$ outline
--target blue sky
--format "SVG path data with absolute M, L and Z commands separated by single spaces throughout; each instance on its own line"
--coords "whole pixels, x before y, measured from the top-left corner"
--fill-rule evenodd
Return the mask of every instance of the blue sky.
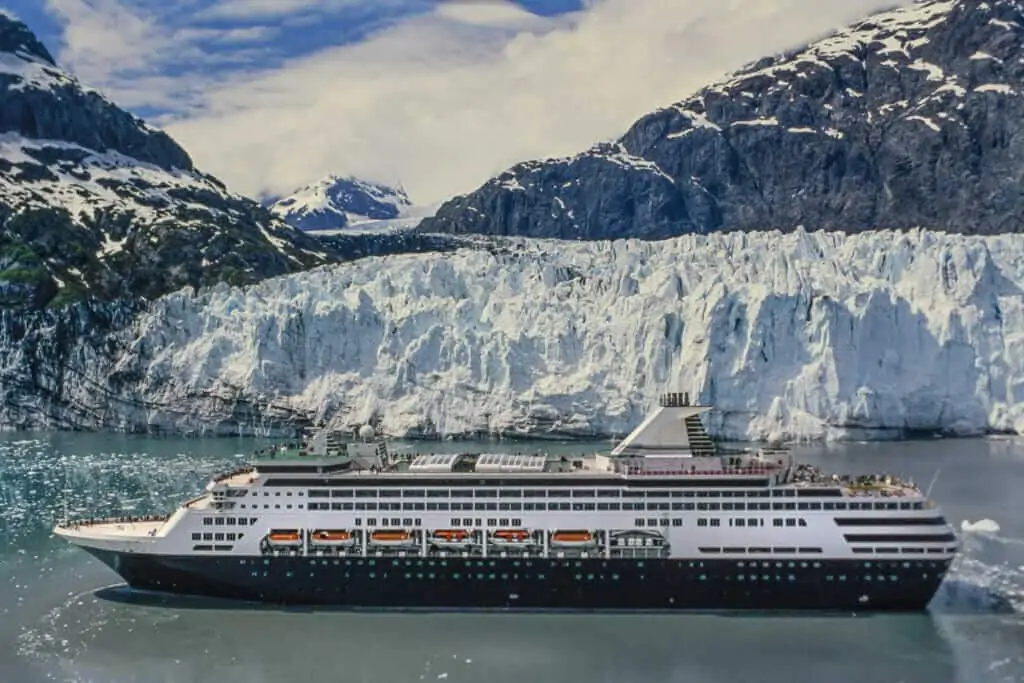
M 574 154 L 599 141 L 616 138 L 640 115 L 679 100 L 745 62 L 796 45 L 886 4 L 876 0 L 395 0 L 0 0 L 38 34 L 64 68 L 118 103 L 170 132 L 189 152 L 200 167 L 224 179 L 233 190 L 252 196 L 279 196 L 333 172 L 404 185 L 414 202 L 432 204 L 473 188 L 518 160 Z

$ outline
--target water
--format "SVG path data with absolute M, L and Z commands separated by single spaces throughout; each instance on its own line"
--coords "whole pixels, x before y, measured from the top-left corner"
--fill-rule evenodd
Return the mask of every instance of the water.
M 0 682 L 71 681 L 85 683 L 244 683 L 326 681 L 398 683 L 425 681 L 614 683 L 852 681 L 863 683 L 1024 682 L 1024 439 L 955 440 L 803 449 L 801 458 L 851 473 L 884 470 L 912 477 L 927 487 L 938 471 L 933 493 L 956 524 L 988 519 L 1000 524 L 997 532 L 965 534 L 966 550 L 926 615 L 800 616 L 505 614 L 397 614 L 245 607 L 208 601 L 141 599 L 122 589 L 115 575 L 88 556 L 51 537 L 49 530 L 66 509 L 75 515 L 164 512 L 199 491 L 211 473 L 239 465 L 257 444 L 253 441 L 161 439 L 82 434 L 6 435 L 0 442 Z M 609 444 L 541 444 L 532 446 L 570 452 L 591 451 Z M 418 444 L 415 450 L 464 449 L 473 445 Z M 525 444 L 491 445 L 496 450 L 530 450 Z

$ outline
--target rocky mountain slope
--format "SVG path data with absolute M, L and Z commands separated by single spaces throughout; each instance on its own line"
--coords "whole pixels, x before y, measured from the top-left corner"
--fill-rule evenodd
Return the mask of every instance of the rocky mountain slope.
M 400 218 L 411 206 L 411 202 L 403 189 L 368 182 L 352 177 L 340 177 L 332 175 L 315 183 L 301 188 L 291 195 L 276 201 L 270 206 L 270 211 L 293 227 L 306 231 L 337 230 L 369 221 L 380 221 Z
M 375 258 L 269 280 L 254 286 L 175 292 L 136 312 L 99 304 L 63 315 L 47 311 L 15 327 L 0 310 L 0 424 L 161 431 L 251 432 L 324 416 L 349 427 L 373 421 L 390 434 L 610 435 L 635 427 L 660 391 L 685 390 L 718 407 L 710 425 L 716 434 L 737 438 L 874 438 L 930 431 L 961 434 L 1024 429 L 1024 243 L 1016 236 L 971 237 L 932 232 L 808 233 L 800 231 L 687 236 L 660 242 L 556 242 L 490 238 L 487 248 Z M 118 328 L 117 334 L 97 335 L 99 328 Z
M 157 131 L 56 67 L 52 56 L 25 25 L 0 12 L 0 308 L 40 308 L 84 299 L 151 298 L 188 286 L 208 285 L 223 281 L 239 285 L 329 262 L 334 258 L 324 246 L 283 223 L 253 201 L 229 193 L 218 180 L 197 170 L 186 152 L 164 133 Z
M 433 231 L 587 239 L 630 237 L 655 238 L 728 229 L 834 229 L 850 231 L 921 226 L 955 232 L 989 234 L 1024 230 L 1024 58 L 1024 5 L 1018 0 L 939 0 L 879 14 L 799 51 L 760 61 L 678 103 L 640 118 L 622 138 L 569 158 L 521 163 L 469 194 L 447 202 L 419 229 Z

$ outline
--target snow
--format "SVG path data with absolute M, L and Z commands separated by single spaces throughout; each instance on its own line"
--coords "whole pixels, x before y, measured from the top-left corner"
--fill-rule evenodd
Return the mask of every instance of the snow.
M 427 424 L 448 435 L 475 432 L 621 435 L 639 423 L 662 391 L 686 391 L 717 407 L 709 425 L 716 435 L 742 439 L 793 437 L 813 439 L 880 438 L 918 429 L 970 434 L 991 430 L 1024 430 L 1024 242 L 1017 236 L 968 237 L 917 230 L 858 234 L 765 232 L 687 236 L 661 242 L 487 241 L 491 248 L 374 258 L 269 280 L 245 290 L 221 286 L 201 293 L 181 292 L 156 301 L 129 332 L 133 347 L 113 370 L 142 377 L 131 391 L 152 406 L 141 420 L 170 427 L 199 418 L 178 412 L 197 396 L 240 397 L 311 415 L 337 416 L 340 425 L 355 427 L 377 417 L 388 434 L 416 434 Z
M 278 200 L 269 207 L 271 212 L 295 227 L 304 228 L 303 221 L 307 218 L 321 217 L 317 223 L 334 223 L 330 228 L 317 227 L 316 231 L 340 229 L 376 220 L 367 216 L 350 210 L 350 205 L 353 201 L 368 200 L 393 207 L 398 219 L 424 215 L 421 209 L 413 206 L 403 190 L 376 184 L 356 178 L 331 175 L 316 182 L 296 190 L 293 194 Z
M 1009 84 L 999 84 L 991 83 L 981 85 L 974 88 L 974 92 L 993 92 L 1003 94 L 1014 94 L 1015 92 Z
M 918 115 L 911 115 L 906 118 L 906 120 L 911 121 L 917 121 L 922 123 L 930 129 L 936 132 L 941 132 L 940 126 L 930 119 L 926 117 Z

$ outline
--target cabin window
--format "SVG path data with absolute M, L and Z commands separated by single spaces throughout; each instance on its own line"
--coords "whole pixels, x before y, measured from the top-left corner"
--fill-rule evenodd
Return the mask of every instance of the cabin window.
M 375 518 L 368 518 L 367 521 L 367 525 L 370 526 L 377 526 L 377 519 Z
M 402 493 L 401 490 L 395 489 L 382 489 L 380 492 L 380 498 L 400 498 Z
M 511 489 L 505 490 L 503 489 L 498 492 L 500 498 L 522 498 L 522 491 L 520 490 Z
M 321 489 L 310 489 L 308 492 L 308 496 L 312 498 L 325 498 L 330 497 L 331 493 L 329 490 Z
M 516 527 L 518 527 L 522 525 L 522 523 L 521 519 L 513 519 L 512 521 L 512 525 Z
M 644 491 L 628 490 L 622 492 L 622 497 L 627 498 L 644 498 L 646 494 Z
M 410 489 L 402 492 L 402 497 L 409 498 L 421 498 L 425 496 L 425 491 L 422 489 Z
M 597 497 L 610 498 L 618 498 L 620 493 L 618 490 L 610 490 L 604 489 L 596 491 Z
M 213 534 L 211 533 L 204 533 L 203 536 L 203 540 L 206 541 L 212 541 L 213 539 Z
M 474 498 L 493 498 L 497 497 L 497 491 L 494 489 L 478 489 L 474 491 Z
M 191 536 L 191 540 L 196 541 L 198 541 L 202 539 L 202 534 L 200 533 L 192 533 Z
M 708 525 L 708 520 L 705 518 L 699 518 L 697 522 L 697 526 L 700 527 L 707 527 Z
M 677 527 L 681 527 L 683 524 L 683 520 L 680 518 L 673 518 L 672 521 L 672 526 Z
M 596 493 L 594 490 L 586 489 L 581 489 L 579 490 L 573 490 L 571 494 L 573 498 L 578 498 L 595 497 Z
M 549 489 L 547 492 L 548 497 L 557 498 L 562 498 L 571 496 L 569 490 Z
M 345 497 L 350 498 L 354 496 L 353 490 L 349 489 L 336 489 L 331 491 L 331 497 Z
M 448 489 L 428 489 L 426 492 L 426 497 L 431 498 L 443 498 L 448 497 L 449 493 Z
M 738 527 L 744 527 L 745 525 L 745 520 L 743 519 L 736 519 L 734 520 L 730 520 L 732 521 L 732 525 Z
M 720 519 L 716 518 L 712 518 L 711 520 L 710 518 L 710 526 L 713 527 L 719 527 L 720 525 Z
M 645 520 L 641 519 L 635 519 L 635 526 L 638 527 L 643 527 L 645 524 Z

